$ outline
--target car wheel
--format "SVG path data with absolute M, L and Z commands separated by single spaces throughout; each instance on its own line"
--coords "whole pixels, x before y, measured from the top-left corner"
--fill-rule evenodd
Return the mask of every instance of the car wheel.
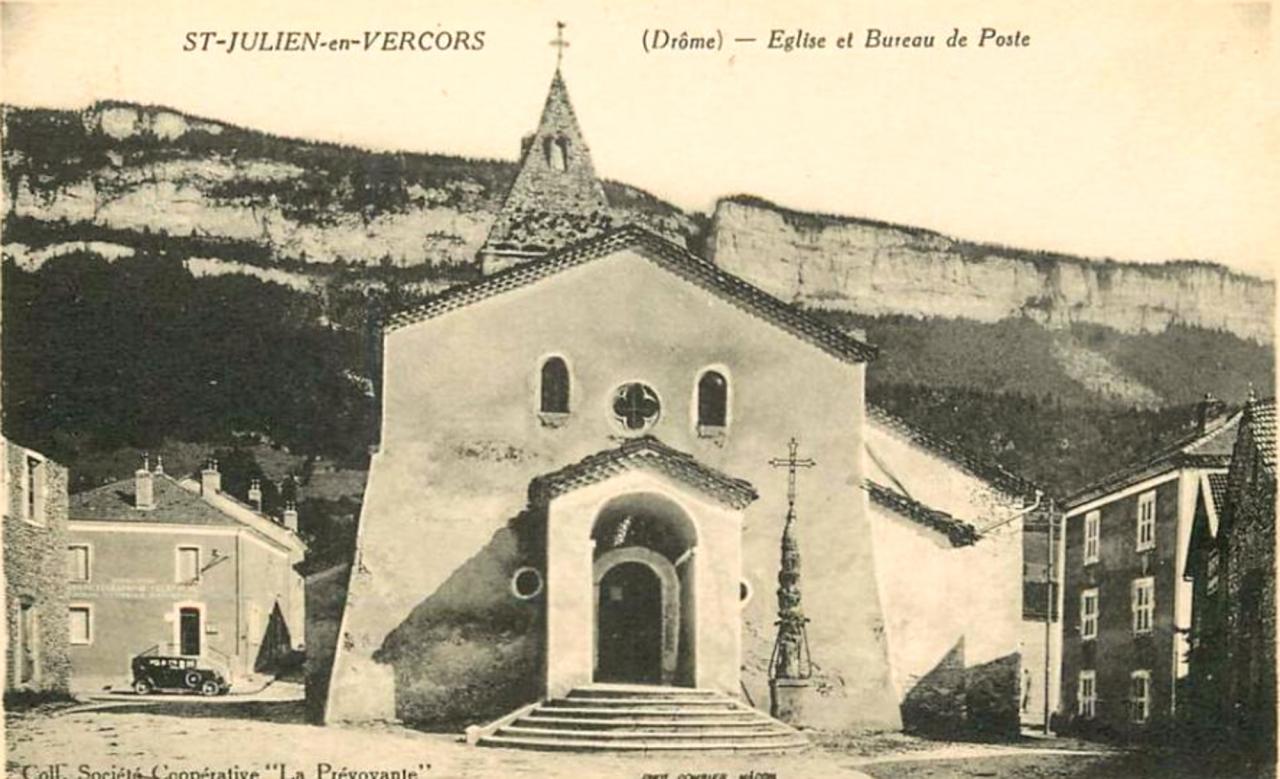
M 154 691 L 154 687 L 150 681 L 145 679 L 134 680 L 132 687 L 135 694 L 140 695 L 147 695 Z
M 215 682 L 210 680 L 203 683 L 200 688 L 201 694 L 205 696 L 214 696 L 220 693 L 219 685 Z
M 184 680 L 186 687 L 193 689 L 198 689 L 201 684 L 201 675 L 194 671 L 188 671 L 185 675 Z

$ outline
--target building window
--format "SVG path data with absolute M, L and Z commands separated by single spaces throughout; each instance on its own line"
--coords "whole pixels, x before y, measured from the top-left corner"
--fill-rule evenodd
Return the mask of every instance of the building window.
M 1139 496 L 1137 514 L 1137 551 L 1142 551 L 1154 548 L 1155 544 L 1156 512 L 1156 491 L 1150 491 Z
M 721 431 L 727 426 L 728 416 L 728 382 L 723 374 L 714 370 L 708 370 L 701 375 L 697 383 L 697 424 L 700 432 L 712 432 Z
M 1081 592 L 1081 625 L 1080 630 L 1081 638 L 1085 640 L 1095 639 L 1097 635 L 1099 604 L 1099 592 L 1097 588 L 1092 588 Z
M 551 169 L 560 172 L 567 171 L 569 140 L 561 135 L 553 139 L 549 137 L 544 139 L 544 153 L 547 164 Z
M 202 622 L 200 608 L 187 607 L 179 610 L 178 640 L 179 646 L 179 654 L 186 656 L 200 656 L 202 648 Z
M 85 605 L 77 605 L 69 607 L 69 640 L 72 645 L 87 645 L 92 643 L 93 635 L 92 607 Z
M 1219 559 L 1217 549 L 1212 549 L 1207 552 L 1206 567 L 1206 593 L 1212 595 L 1216 593 L 1218 587 L 1219 577 Z
M 615 393 L 612 408 L 616 420 L 629 432 L 640 432 L 655 425 L 660 415 L 661 404 L 655 391 L 644 383 L 632 382 L 619 387 Z
M 13 659 L 16 665 L 16 681 L 18 685 L 38 684 L 40 680 L 40 646 L 39 623 L 37 607 L 32 601 L 24 599 L 19 601 L 19 612 L 14 639 Z
M 1100 534 L 1100 511 L 1094 510 L 1085 515 L 1084 524 L 1083 563 L 1087 565 L 1098 562 L 1099 556 Z
M 1150 672 L 1146 670 L 1139 670 L 1131 673 L 1130 700 L 1130 721 L 1136 723 L 1147 723 L 1150 712 Z
M 567 414 L 570 409 L 570 377 L 566 363 L 561 357 L 553 356 L 548 358 L 543 362 L 540 373 L 540 412 L 548 414 Z
M 86 544 L 76 544 L 67 546 L 67 574 L 69 582 L 89 582 L 91 577 L 91 558 L 90 547 Z
M 179 583 L 192 583 L 199 580 L 201 570 L 200 565 L 200 547 L 186 546 L 179 546 L 176 551 L 176 564 L 175 581 Z
M 1135 634 L 1148 633 L 1152 630 L 1154 608 L 1154 577 L 1145 577 L 1134 581 L 1132 585 L 1132 600 L 1133 630 Z
M 1077 712 L 1081 718 L 1090 719 L 1094 718 L 1096 711 L 1096 672 L 1092 670 L 1081 670 L 1078 679 Z
M 44 494 L 45 490 L 45 473 L 44 462 L 39 458 L 28 455 L 25 460 L 25 465 L 23 482 L 25 497 L 23 508 L 23 519 L 32 524 L 43 526 L 45 522 Z

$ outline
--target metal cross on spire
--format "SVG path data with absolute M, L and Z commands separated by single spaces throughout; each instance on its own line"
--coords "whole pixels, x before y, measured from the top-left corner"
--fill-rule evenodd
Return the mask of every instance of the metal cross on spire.
M 788 516 L 793 515 L 796 496 L 797 474 L 797 469 L 814 467 L 817 463 L 809 458 L 797 459 L 798 442 L 794 437 L 789 440 L 789 453 L 787 459 L 773 458 L 768 463 L 774 467 L 788 467 Z
M 549 44 L 557 49 L 557 71 L 560 67 L 565 49 L 570 45 L 568 41 L 564 40 L 563 33 L 567 23 L 557 20 L 556 25 L 557 29 L 556 34 L 556 38 Z

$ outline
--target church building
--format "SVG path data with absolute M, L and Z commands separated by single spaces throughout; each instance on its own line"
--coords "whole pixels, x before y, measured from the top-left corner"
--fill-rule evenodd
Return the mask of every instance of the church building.
M 478 257 L 485 277 L 390 317 L 383 325 L 380 440 L 372 460 L 323 714 L 324 721 L 396 720 L 486 726 L 471 733 L 480 743 L 552 747 L 567 728 L 576 747 L 651 748 L 652 733 L 594 727 L 613 705 L 642 720 L 656 701 L 679 731 L 699 708 L 720 729 L 673 736 L 668 746 L 795 746 L 797 733 L 762 712 L 801 727 L 854 732 L 912 727 L 912 690 L 923 720 L 958 721 L 987 712 L 998 731 L 1017 733 L 1022 601 L 1022 515 L 1032 500 L 1021 481 L 998 479 L 891 417 L 869 410 L 863 393 L 876 348 L 803 312 L 610 210 L 557 68 L 537 131 L 524 141 L 516 182 Z M 779 602 L 785 590 L 798 631 L 792 643 L 778 643 Z M 778 703 L 783 686 L 803 688 L 803 696 Z

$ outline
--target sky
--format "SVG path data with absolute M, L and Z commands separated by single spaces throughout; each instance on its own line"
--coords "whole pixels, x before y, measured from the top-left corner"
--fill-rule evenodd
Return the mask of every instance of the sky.
M 4 3 L 0 17 L 0 97 L 9 104 L 80 109 L 101 98 L 156 104 L 281 135 L 336 141 L 371 148 L 515 159 L 521 136 L 534 128 L 556 61 L 555 22 L 566 22 L 563 74 L 599 175 L 638 186 L 690 210 L 710 211 L 718 197 L 745 192 L 794 208 L 921 226 L 971 240 L 1125 260 L 1207 259 L 1273 279 L 1280 234 L 1280 127 L 1273 43 L 1277 19 L 1265 3 L 1192 2 L 811 2 L 539 1 L 347 3 L 330 10 L 297 3 L 181 2 Z M 355 50 L 298 52 L 184 51 L 188 33 L 212 32 L 224 40 L 236 33 L 294 30 L 359 41 Z M 480 50 L 383 51 L 387 32 L 484 32 Z M 645 31 L 722 39 L 720 49 L 644 50 Z M 889 35 L 934 35 L 934 48 L 866 48 L 870 27 Z M 826 38 L 822 49 L 769 49 L 772 31 Z M 983 26 L 1025 45 L 977 47 Z M 970 38 L 966 48 L 945 46 L 953 29 Z M 381 32 L 373 51 L 363 51 L 364 36 Z M 837 47 L 848 33 L 855 46 Z

